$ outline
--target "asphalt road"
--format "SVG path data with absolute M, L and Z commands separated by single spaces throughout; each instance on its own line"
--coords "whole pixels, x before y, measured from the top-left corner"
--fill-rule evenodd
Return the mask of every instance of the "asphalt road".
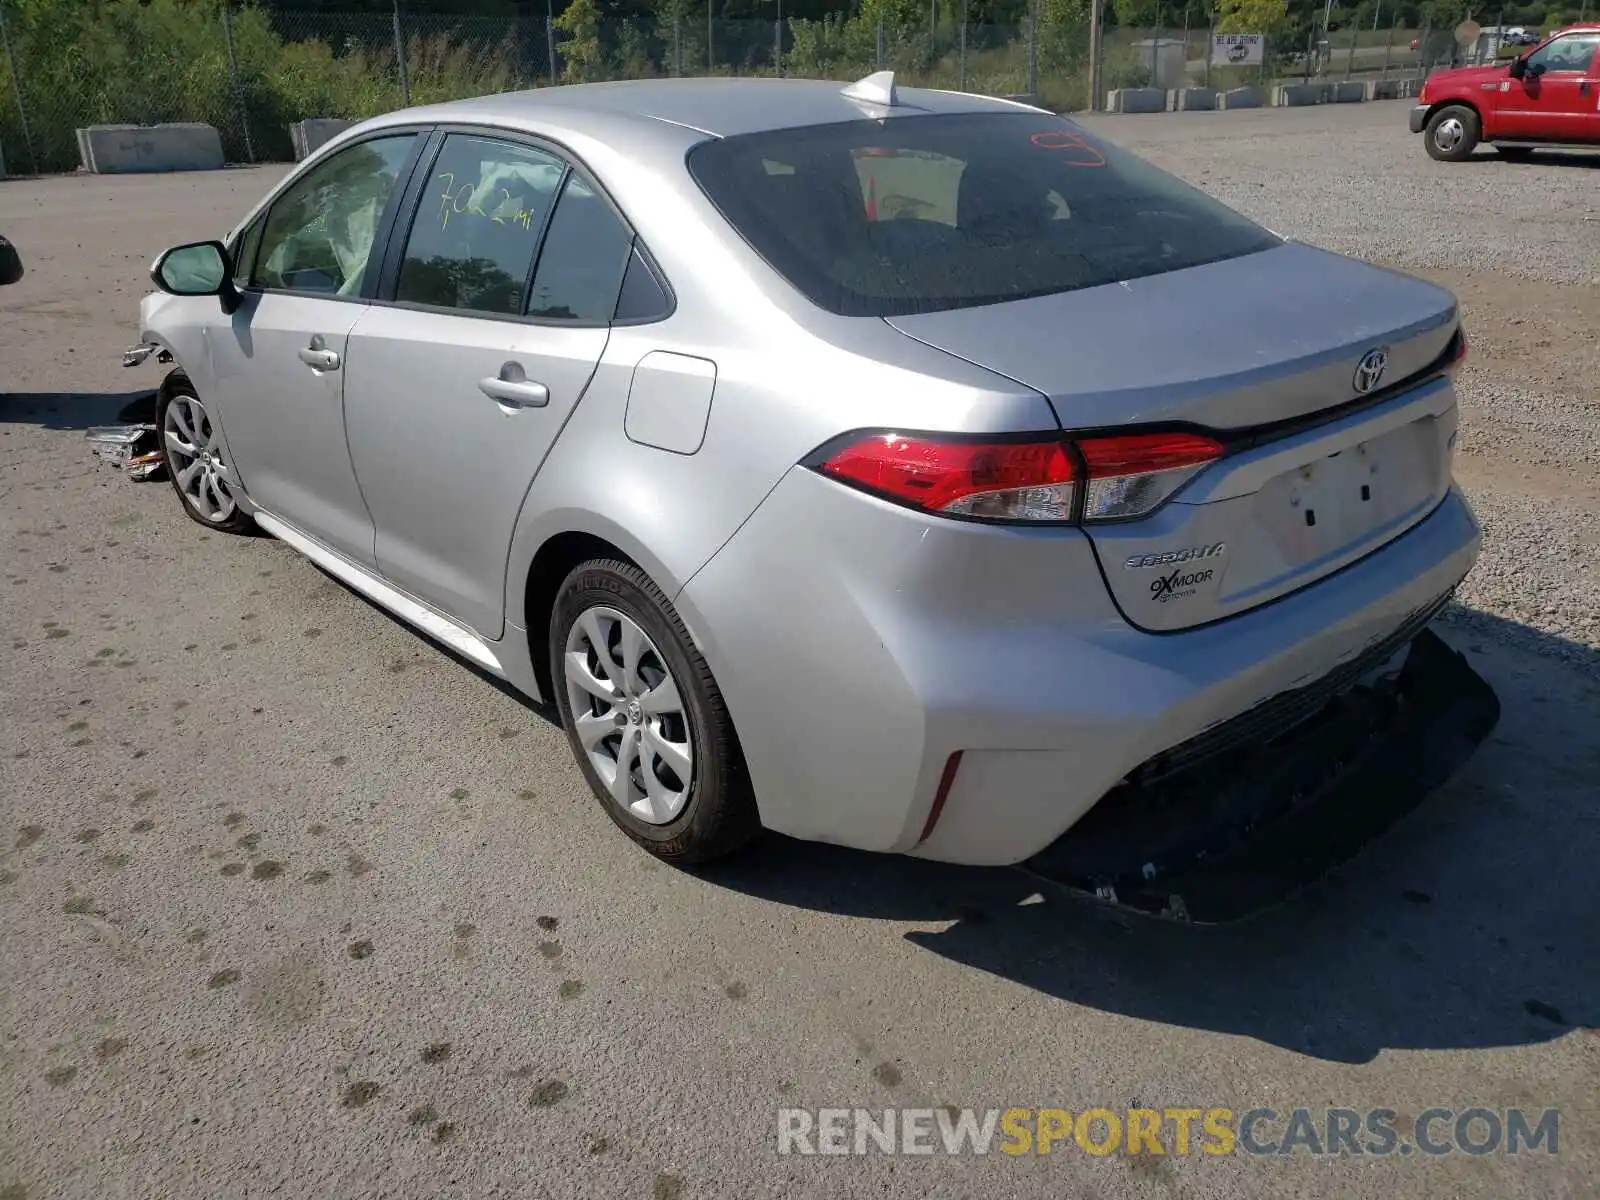
M 154 386 L 156 369 L 121 370 L 147 263 L 163 244 L 223 231 L 282 167 L 173 178 L 64 178 L 0 184 L 0 227 L 27 256 L 29 277 L 0 296 L 0 1198 L 46 1197 L 839 1196 L 1587 1196 L 1599 1178 L 1600 658 L 1594 649 L 1586 543 L 1600 402 L 1590 310 L 1599 273 L 1594 170 L 1576 161 L 1438 167 L 1404 131 L 1403 105 L 1334 110 L 1106 120 L 1097 125 L 1288 232 L 1451 278 L 1475 321 L 1462 474 L 1493 518 L 1487 584 L 1443 628 L 1501 692 L 1503 723 L 1466 772 L 1332 882 L 1247 926 L 1199 931 L 1126 920 L 1047 894 L 1013 872 L 965 870 L 772 840 L 738 863 L 696 877 L 659 866 L 615 832 L 586 791 L 553 724 L 268 539 L 210 535 L 183 517 L 166 483 L 134 484 L 92 461 L 81 436 Z M 1430 1108 L 1560 1109 L 1558 1155 L 1091 1155 L 1067 1142 L 1048 1155 L 806 1157 L 776 1153 L 780 1106 L 945 1107 L 1395 1109 L 1400 1129 Z M 1466 236 L 1518 246 L 1508 261 Z

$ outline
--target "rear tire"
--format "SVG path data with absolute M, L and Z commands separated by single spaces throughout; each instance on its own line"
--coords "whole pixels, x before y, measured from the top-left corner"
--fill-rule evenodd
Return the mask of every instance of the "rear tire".
M 191 519 L 208 528 L 230 533 L 247 533 L 254 525 L 253 519 L 242 510 L 227 483 L 217 474 L 217 467 L 225 465 L 215 425 L 189 379 L 180 372 L 173 373 L 160 391 L 155 421 L 163 463 L 184 510 Z
M 619 560 L 591 560 L 574 569 L 557 594 L 549 630 L 550 677 L 563 724 L 582 774 L 609 817 L 634 841 L 660 859 L 680 866 L 705 862 L 728 854 L 758 834 L 760 826 L 751 784 L 733 724 L 711 671 L 664 593 L 636 566 Z
M 1477 147 L 1481 134 L 1481 126 L 1477 113 L 1464 105 L 1449 105 L 1435 113 L 1427 123 L 1425 133 L 1425 147 L 1429 156 L 1439 161 L 1458 162 L 1468 158 Z
M 1494 149 L 1500 157 L 1513 162 L 1526 162 L 1532 157 L 1533 151 L 1532 147 L 1516 145 L 1495 145 Z

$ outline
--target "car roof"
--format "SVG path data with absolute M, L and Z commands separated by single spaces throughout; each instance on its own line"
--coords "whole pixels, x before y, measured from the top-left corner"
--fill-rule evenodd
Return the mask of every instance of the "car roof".
M 888 107 L 846 96 L 841 82 L 804 79 L 692 77 L 566 85 L 499 94 L 399 111 L 365 124 L 369 126 L 421 122 L 485 124 L 535 133 L 549 132 L 604 138 L 616 136 L 622 122 L 631 136 L 680 142 L 685 129 L 713 138 L 870 118 L 953 113 L 1040 111 L 1032 106 L 1000 98 L 928 89 L 896 88 L 895 103 Z

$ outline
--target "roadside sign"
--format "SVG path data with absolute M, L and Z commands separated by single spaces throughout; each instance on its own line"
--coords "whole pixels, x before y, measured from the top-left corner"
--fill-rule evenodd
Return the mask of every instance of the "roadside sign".
M 1259 65 L 1263 64 L 1265 37 L 1260 34 L 1214 34 L 1212 38 L 1211 64 L 1221 66 Z

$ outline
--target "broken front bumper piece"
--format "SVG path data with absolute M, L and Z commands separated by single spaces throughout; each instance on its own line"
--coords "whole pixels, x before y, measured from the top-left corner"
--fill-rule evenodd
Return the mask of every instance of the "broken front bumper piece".
M 149 479 L 161 470 L 163 464 L 156 440 L 157 435 L 156 426 L 152 424 L 133 424 L 129 425 L 91 427 L 85 434 L 92 450 L 100 458 L 125 471 L 131 479 Z
M 1282 696 L 1146 764 L 1054 843 L 1024 865 L 1038 875 L 1111 904 L 1181 921 L 1205 924 L 1233 921 L 1272 906 L 1338 867 L 1449 779 L 1489 734 L 1499 719 L 1499 702 L 1487 683 L 1431 630 L 1416 628 L 1437 612 L 1437 604 L 1328 679 Z M 1393 674 L 1383 668 L 1403 651 L 1404 663 Z
M 142 365 L 154 353 L 159 363 L 169 363 L 173 361 L 171 353 L 163 347 L 153 343 L 141 343 L 124 352 L 122 365 L 126 368 Z

